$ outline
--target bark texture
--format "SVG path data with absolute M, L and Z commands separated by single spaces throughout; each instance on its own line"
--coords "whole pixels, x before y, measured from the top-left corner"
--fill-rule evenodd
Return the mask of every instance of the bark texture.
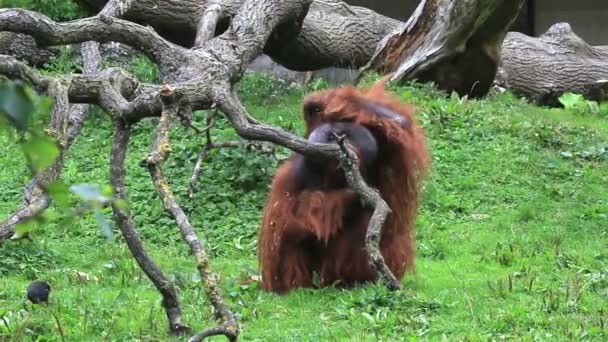
M 11 55 L 33 66 L 41 66 L 50 61 L 52 57 L 56 56 L 59 51 L 55 48 L 51 47 L 45 48 L 38 47 L 36 41 L 31 37 L 27 35 L 10 32 L 0 32 L 0 54 L 7 55 Z
M 330 67 L 361 67 L 367 63 L 375 51 L 377 45 L 385 35 L 398 28 L 401 22 L 360 6 L 350 6 L 340 0 L 314 0 L 311 4 L 300 27 L 295 27 L 289 22 L 280 25 L 264 46 L 264 52 L 276 62 L 291 70 L 302 71 L 315 70 Z M 150 25 L 163 37 L 174 43 L 189 47 L 194 45 L 200 18 L 206 13 L 217 11 L 219 6 L 221 12 L 217 20 L 215 35 L 223 34 L 245 0 L 188 0 L 172 1 L 140 0 L 134 2 L 129 10 L 125 12 L 125 19 L 145 25 Z M 101 9 L 107 0 L 79 0 L 97 10 Z
M 546 105 L 558 105 L 558 97 L 566 92 L 574 92 L 579 93 L 592 100 L 604 100 L 608 93 L 608 46 L 591 46 L 573 32 L 569 24 L 565 23 L 557 23 L 549 28 L 546 32 L 537 38 L 510 31 L 503 42 L 502 58 L 496 80 L 496 84 L 510 90 L 519 95 L 526 97 L 539 104 Z
M 176 287 L 155 263 L 145 250 L 143 243 L 135 228 L 135 223 L 129 210 L 113 204 L 113 210 L 114 218 L 118 225 L 128 247 L 139 266 L 153 283 L 162 296 L 162 302 L 169 324 L 169 330 L 176 335 L 190 331 L 189 327 L 182 323 L 182 313 Z M 117 121 L 114 136 L 110 164 L 111 168 L 110 179 L 118 197 L 123 200 L 127 201 L 126 179 L 125 162 L 129 140 L 131 135 L 131 129 L 130 125 L 122 121 Z
M 521 0 L 478 0 L 462 1 L 440 0 L 422 0 L 413 14 L 400 30 L 384 38 L 370 63 L 364 67 L 363 71 L 372 69 L 391 73 L 391 81 L 399 81 L 417 79 L 422 82 L 434 81 L 442 89 L 474 97 L 484 96 L 491 88 L 500 58 L 503 39 L 525 1 Z

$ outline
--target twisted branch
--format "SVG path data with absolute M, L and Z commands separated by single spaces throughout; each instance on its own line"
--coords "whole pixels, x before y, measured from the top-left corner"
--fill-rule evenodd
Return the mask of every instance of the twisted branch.
M 160 269 L 146 252 L 140 237 L 135 228 L 135 224 L 129 209 L 120 206 L 114 201 L 112 204 L 114 219 L 120 229 L 123 236 L 128 247 L 139 266 L 152 282 L 160 293 L 163 299 L 162 304 L 169 322 L 169 328 L 172 333 L 177 334 L 185 333 L 190 331 L 189 327 L 182 323 L 182 314 L 179 300 L 175 287 L 168 278 Z M 131 125 L 121 120 L 116 120 L 115 128 L 110 161 L 111 167 L 110 179 L 116 193 L 116 197 L 126 202 L 127 198 L 127 191 L 125 183 L 125 160 L 129 141 L 131 133 Z
M 58 23 L 39 13 L 21 9 L 0 9 L 0 31 L 23 33 L 30 35 L 36 39 L 37 43 L 43 46 L 72 44 L 88 41 L 94 41 L 103 43 L 114 41 L 136 47 L 145 54 L 156 60 L 161 60 L 168 51 L 176 49 L 175 45 L 165 40 L 152 29 L 127 21 L 103 15 L 67 22 Z
M 360 172 L 359 165 L 359 160 L 353 149 L 345 143 L 344 135 L 338 138 L 338 144 L 341 150 L 341 154 L 339 158 L 341 167 L 345 173 L 345 177 L 349 185 L 367 205 L 374 208 L 374 210 L 368 224 L 365 240 L 366 249 L 368 253 L 371 266 L 378 274 L 382 280 L 390 290 L 397 290 L 401 288 L 400 283 L 386 264 L 380 250 L 380 241 L 383 227 L 388 215 L 392 212 L 388 205 L 377 190 L 370 187 L 365 181 Z
M 171 148 L 169 137 L 172 124 L 176 120 L 179 107 L 179 94 L 175 94 L 173 87 L 165 86 L 160 94 L 163 102 L 163 109 L 157 129 L 157 133 L 153 148 L 148 157 L 142 161 L 142 166 L 146 166 L 150 173 L 151 177 L 166 210 L 175 219 L 184 240 L 189 246 L 196 260 L 197 268 L 201 277 L 205 292 L 217 315 L 224 322 L 221 326 L 208 329 L 198 334 L 196 338 L 192 338 L 191 341 L 199 341 L 203 337 L 221 334 L 225 335 L 231 341 L 235 341 L 240 331 L 234 315 L 224 301 L 222 297 L 218 282 L 218 277 L 211 271 L 209 257 L 203 245 L 196 234 L 186 215 L 174 196 L 162 166 L 169 156 Z

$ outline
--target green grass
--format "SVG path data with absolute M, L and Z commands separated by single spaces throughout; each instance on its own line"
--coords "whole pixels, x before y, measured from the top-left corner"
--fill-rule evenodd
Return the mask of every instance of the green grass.
M 242 324 L 243 341 L 329 341 L 502 340 L 606 340 L 608 333 L 608 145 L 608 111 L 595 115 L 532 106 L 505 93 L 477 101 L 444 96 L 429 86 L 393 87 L 395 93 L 418 106 L 418 116 L 426 128 L 433 159 L 433 171 L 425 187 L 417 224 L 418 255 L 416 272 L 405 276 L 403 291 L 392 293 L 372 284 L 349 290 L 297 290 L 283 297 L 261 292 L 256 283 L 245 285 L 257 271 L 255 243 L 262 207 L 276 164 L 267 156 L 253 155 L 244 148 L 214 151 L 204 170 L 199 190 L 192 200 L 186 196 L 188 181 L 202 139 L 180 128 L 173 133 L 173 156 L 167 167 L 174 189 L 213 256 L 213 269 L 222 275 L 222 289 Z M 55 314 L 68 341 L 111 340 L 170 340 L 158 293 L 138 269 L 121 239 L 114 243 L 106 241 L 92 214 L 69 224 L 60 223 L 61 212 L 55 211 L 30 241 L 7 242 L 0 250 L 0 341 L 38 336 L 41 341 L 60 341 Z M 178 284 L 186 322 L 198 330 L 213 324 L 209 308 L 196 277 L 194 263 L 172 220 L 164 213 L 148 174 L 138 163 L 149 151 L 156 120 L 141 122 L 130 145 L 128 164 L 129 198 L 139 230 L 151 255 Z M 247 76 L 239 90 L 249 111 L 257 118 L 301 134 L 300 101 L 304 92 L 258 76 Z M 108 118 L 95 111 L 72 150 L 62 178 L 69 183 L 106 183 L 112 130 Z M 0 217 L 6 216 L 20 204 L 22 187 L 29 180 L 16 143 L 0 135 Z M 26 284 L 36 277 L 50 280 L 53 286 L 51 306 L 33 308 L 23 299 Z M 223 119 L 213 136 L 218 140 L 234 139 L 234 133 Z M 80 281 L 76 271 L 96 276 L 96 280 Z

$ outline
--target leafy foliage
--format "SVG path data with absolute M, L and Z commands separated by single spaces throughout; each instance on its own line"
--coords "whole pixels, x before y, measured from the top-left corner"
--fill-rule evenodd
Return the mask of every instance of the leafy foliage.
M 39 96 L 30 88 L 19 82 L 13 82 L 3 81 L 0 85 L 0 124 L 6 126 L 7 121 L 18 134 L 18 139 L 32 176 L 37 175 L 54 164 L 60 153 L 56 141 L 52 137 L 42 133 L 41 123 L 49 115 L 51 102 L 48 98 Z M 59 180 L 43 186 L 46 192 L 64 209 L 71 205 L 68 190 L 81 198 L 84 202 L 80 209 L 92 208 L 96 218 L 108 239 L 113 240 L 111 228 L 100 210 L 105 204 L 114 202 L 124 206 L 125 202 L 112 197 L 112 188 L 108 186 L 101 189 L 96 185 L 82 184 L 73 185 L 68 188 L 63 181 Z M 41 216 L 35 217 L 19 225 L 16 230 L 17 235 L 21 236 L 36 230 L 38 223 L 44 222 L 44 212 Z M 8 136 L 12 136 L 10 128 Z
M 31 89 L 20 82 L 12 82 L 5 80 L 0 83 L 0 124 L 6 126 L 7 123 L 14 127 L 19 135 L 22 149 L 34 174 L 39 172 L 52 164 L 58 155 L 59 150 L 55 142 L 52 138 L 40 133 L 40 129 L 36 125 L 32 125 L 38 110 L 42 113 L 48 113 L 50 108 L 50 102 L 43 97 L 37 96 Z
M 568 92 L 560 96 L 558 100 L 566 109 L 570 110 L 574 110 L 580 113 L 585 114 L 589 114 L 600 115 L 606 117 L 608 116 L 608 107 L 605 103 L 602 107 L 597 101 L 587 100 L 582 96 L 584 95 Z

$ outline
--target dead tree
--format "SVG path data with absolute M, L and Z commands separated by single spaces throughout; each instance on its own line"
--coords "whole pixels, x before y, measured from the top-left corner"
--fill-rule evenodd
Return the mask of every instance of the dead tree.
M 557 23 L 552 26 L 543 34 L 537 38 L 514 32 L 509 32 L 504 41 L 500 66 L 496 79 L 496 84 L 512 91 L 517 94 L 528 98 L 538 104 L 547 105 L 558 105 L 558 99 L 564 92 L 574 92 L 582 94 L 585 98 L 600 101 L 606 99 L 608 92 L 608 46 L 591 46 L 573 32 L 569 24 L 565 23 Z
M 160 117 L 153 146 L 141 165 L 147 168 L 165 209 L 174 219 L 184 240 L 193 252 L 206 294 L 221 324 L 194 335 L 190 341 L 198 341 L 213 335 L 224 335 L 231 340 L 237 340 L 239 327 L 234 316 L 224 301 L 204 247 L 173 193 L 163 168 L 164 161 L 170 156 L 169 132 L 178 120 L 188 124 L 193 110 L 217 108 L 229 121 L 239 136 L 246 139 L 274 143 L 304 154 L 341 159 L 350 185 L 376 208 L 382 208 L 384 201 L 362 181 L 352 153 L 335 144 L 313 144 L 284 130 L 264 124 L 250 116 L 236 95 L 235 86 L 252 60 L 264 52 L 283 65 L 295 70 L 309 70 L 332 66 L 361 66 L 368 62 L 381 38 L 399 26 L 399 22 L 360 7 L 352 7 L 335 0 L 259 0 L 200 1 L 113 0 L 107 1 L 81 0 L 101 12 L 91 17 L 59 24 L 38 13 L 15 9 L 0 9 L 0 31 L 29 35 L 35 39 L 38 48 L 92 42 L 94 50 L 97 43 L 118 42 L 135 48 L 150 58 L 160 68 L 161 85 L 143 83 L 122 69 L 114 68 L 54 78 L 40 74 L 13 56 L 0 55 L 0 75 L 29 82 L 38 90 L 52 96 L 57 103 L 51 117 L 49 133 L 60 143 L 61 157 L 46 176 L 33 181 L 35 201 L 26 197 L 25 207 L 0 224 L 0 236 L 9 236 L 16 225 L 46 208 L 50 200 L 41 189 L 58 175 L 66 152 L 78 133 L 85 116 L 69 114 L 68 104 L 95 104 L 102 108 L 114 122 L 113 148 L 110 158 L 110 178 L 119 199 L 127 199 L 124 165 L 131 128 L 146 117 Z M 145 251 L 129 208 L 113 205 L 114 218 L 138 264 L 161 293 L 170 329 L 175 334 L 191 330 L 182 320 L 181 308 L 173 285 Z M 455 19 L 465 7 L 438 8 L 442 1 L 429 1 L 431 5 L 421 5 L 409 23 L 417 23 L 419 32 L 452 33 L 444 44 L 459 46 L 455 27 L 464 24 Z M 434 64 L 450 66 L 453 60 L 449 59 L 418 59 L 418 63 L 432 69 Z M 502 2 L 494 0 L 481 13 L 485 19 L 492 16 Z M 420 40 L 428 40 L 441 49 L 441 44 L 431 35 L 419 35 Z M 370 235 L 379 236 L 382 227 L 369 226 Z M 404 52 L 403 56 L 416 56 L 416 49 Z M 389 271 L 379 279 L 395 278 Z M 466 57 L 459 60 L 466 66 Z
M 397 31 L 383 39 L 371 60 L 361 71 L 372 69 L 391 74 L 391 81 L 399 81 L 416 79 L 422 82 L 435 82 L 439 88 L 450 92 L 455 90 L 458 94 L 479 97 L 486 95 L 493 83 L 501 56 L 501 46 L 508 29 L 526 0 L 482 0 L 462 1 L 440 0 L 422 0 L 409 20 Z

